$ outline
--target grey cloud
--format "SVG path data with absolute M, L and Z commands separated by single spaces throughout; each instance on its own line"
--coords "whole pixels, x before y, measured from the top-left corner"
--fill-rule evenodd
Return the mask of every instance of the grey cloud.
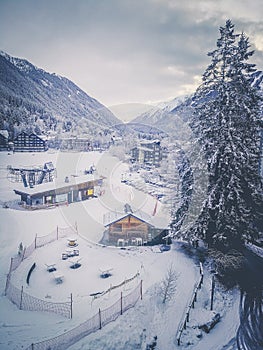
M 253 38 L 262 32 L 262 22 L 257 13 L 262 8 L 261 0 L 250 1 L 242 0 L 238 2 L 238 7 L 233 7 L 234 0 L 221 0 L 217 1 L 207 0 L 193 1 L 161 0 L 77 0 L 47 0 L 43 1 L 25 0 L 16 1 L 0 0 L 0 47 L 13 55 L 26 58 L 42 68 L 68 77 L 88 93 L 106 104 L 130 102 L 142 102 L 170 98 L 184 91 L 184 86 L 192 86 L 196 75 L 201 75 L 209 62 L 207 52 L 214 49 L 219 34 L 218 29 L 229 17 L 233 19 L 238 31 L 248 30 Z M 262 55 L 258 54 L 255 59 L 262 70 Z

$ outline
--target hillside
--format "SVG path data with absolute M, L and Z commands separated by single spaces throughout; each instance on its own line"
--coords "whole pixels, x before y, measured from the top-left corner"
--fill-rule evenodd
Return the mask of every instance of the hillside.
M 154 107 L 150 110 L 140 115 L 133 120 L 128 124 L 132 125 L 138 129 L 140 124 L 140 128 L 146 128 L 150 126 L 152 130 L 157 129 L 177 138 L 179 140 L 187 140 L 191 132 L 188 126 L 188 121 L 193 112 L 194 104 L 193 94 L 188 96 L 176 98 L 171 101 L 161 103 Z M 258 71 L 253 74 L 254 81 L 253 79 L 252 85 L 259 89 L 263 93 L 263 72 Z
M 187 121 L 191 115 L 192 109 L 191 105 L 192 101 L 191 96 L 186 96 L 182 97 L 176 98 L 171 101 L 161 103 L 154 107 L 150 110 L 140 115 L 129 123 L 132 125 L 136 125 L 136 128 L 143 128 L 147 129 L 147 125 L 151 127 L 151 129 L 155 129 L 173 136 L 178 139 L 187 140 L 189 137 L 189 133 L 190 131 L 187 125 Z
M 115 125 L 121 123 L 106 107 L 93 98 L 89 96 L 71 81 L 66 78 L 55 74 L 51 74 L 43 70 L 36 67 L 26 60 L 12 57 L 1 51 L 0 54 L 0 129 L 7 129 L 12 135 L 24 130 L 35 132 L 39 134 L 48 132 L 59 134 L 66 131 L 74 135 L 87 134 L 91 134 L 95 135 L 103 130 L 109 129 Z

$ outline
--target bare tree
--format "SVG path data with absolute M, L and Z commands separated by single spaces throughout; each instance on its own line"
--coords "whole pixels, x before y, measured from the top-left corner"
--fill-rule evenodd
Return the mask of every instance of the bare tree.
M 176 284 L 178 276 L 174 269 L 174 268 L 172 263 L 168 268 L 165 276 L 161 282 L 160 293 L 162 299 L 162 303 L 165 303 L 171 299 L 174 294 L 176 290 Z

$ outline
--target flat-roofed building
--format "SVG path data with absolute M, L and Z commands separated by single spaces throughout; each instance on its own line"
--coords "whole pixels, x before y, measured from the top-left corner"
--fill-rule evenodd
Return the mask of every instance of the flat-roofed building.
M 42 184 L 36 186 L 32 188 L 15 189 L 14 192 L 20 196 L 22 202 L 24 202 L 28 206 L 38 208 L 48 206 L 63 204 L 69 204 L 75 202 L 86 200 L 97 196 L 102 185 L 103 181 L 103 177 L 96 177 L 91 174 L 86 175 L 82 176 L 67 178 L 66 182 L 61 182 L 55 181 Z

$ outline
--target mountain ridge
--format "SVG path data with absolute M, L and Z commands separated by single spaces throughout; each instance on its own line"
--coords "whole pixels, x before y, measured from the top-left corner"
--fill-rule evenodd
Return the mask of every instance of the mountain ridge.
M 160 103 L 148 111 L 141 114 L 132 120 L 129 124 L 140 124 L 142 125 L 149 126 L 153 129 L 158 129 L 161 131 L 176 137 L 179 139 L 186 140 L 189 136 L 191 132 L 188 123 L 190 117 L 193 111 L 195 101 L 194 100 L 194 94 L 190 94 L 182 97 L 177 97 L 170 101 Z M 263 96 L 263 71 L 256 71 L 253 75 L 252 85 L 261 91 L 261 95 Z
M 58 134 L 66 132 L 76 135 L 83 134 L 98 134 L 101 130 L 114 129 L 114 125 L 122 123 L 108 108 L 82 90 L 72 81 L 55 73 L 49 73 L 42 69 L 35 66 L 28 61 L 24 59 L 13 57 L 2 51 L 0 51 L 0 129 L 6 129 L 13 134 L 29 129 L 38 134 L 52 132 Z

